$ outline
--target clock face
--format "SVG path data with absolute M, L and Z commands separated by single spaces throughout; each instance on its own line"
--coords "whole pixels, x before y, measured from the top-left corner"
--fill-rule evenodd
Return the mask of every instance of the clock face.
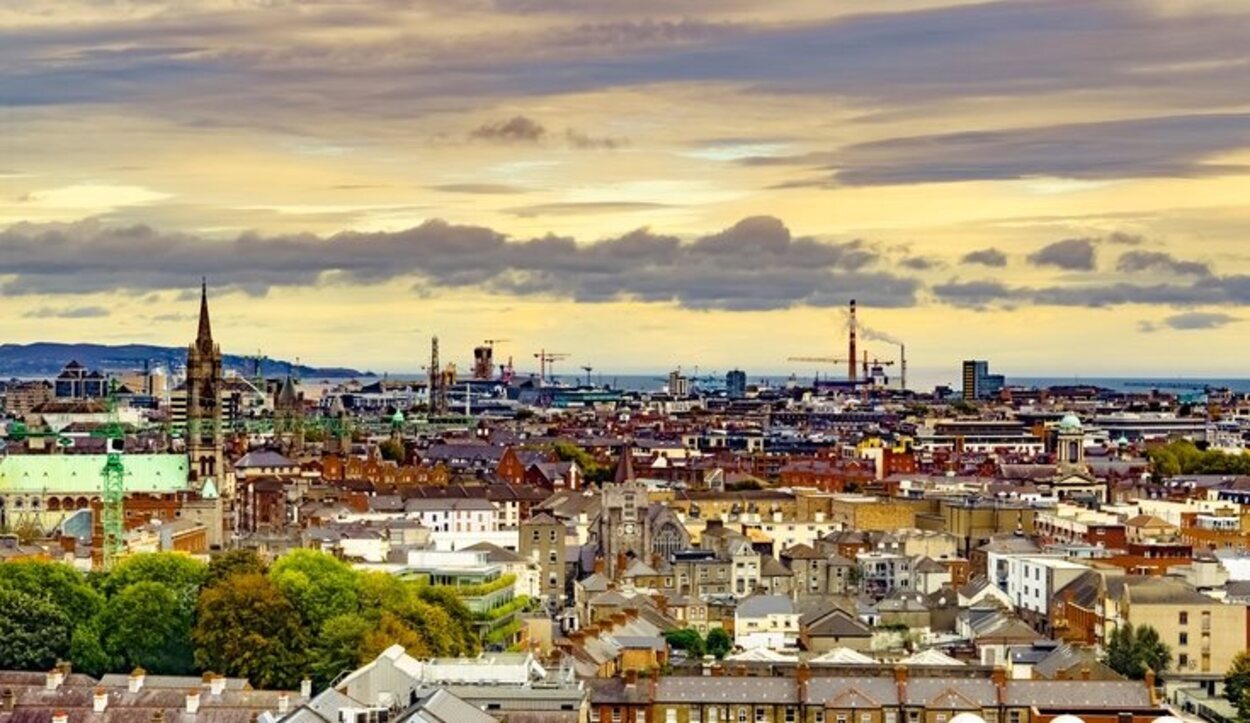
M 625 534 L 629 535 L 633 535 L 635 532 L 635 525 L 632 523 L 626 523 L 624 526 L 624 530 Z

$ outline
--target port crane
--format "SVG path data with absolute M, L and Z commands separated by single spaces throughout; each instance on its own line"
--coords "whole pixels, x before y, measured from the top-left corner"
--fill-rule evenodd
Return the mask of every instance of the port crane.
M 549 368 L 553 371 L 555 362 L 569 358 L 571 355 L 567 353 L 557 352 L 549 352 L 544 349 L 532 356 L 540 361 L 540 386 L 545 385 L 547 380 Z

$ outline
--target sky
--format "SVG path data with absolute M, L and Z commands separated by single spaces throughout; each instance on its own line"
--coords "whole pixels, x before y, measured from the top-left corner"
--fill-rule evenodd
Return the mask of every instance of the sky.
M 0 340 L 187 343 L 193 336 L 199 280 L 208 277 L 216 336 L 226 351 L 393 371 L 418 371 L 437 333 L 446 359 L 468 366 L 472 346 L 489 337 L 524 370 L 541 348 L 570 354 L 565 366 L 630 371 L 836 372 L 842 365 L 789 362 L 787 357 L 844 355 L 845 305 L 857 298 L 870 353 L 894 359 L 901 340 L 917 379 L 958 383 L 959 360 L 980 357 L 1010 375 L 1243 376 L 1250 294 L 1250 6 L 1241 0 L 1126 0 L 962 2 L 955 0 L 175 0 L 0 0 Z

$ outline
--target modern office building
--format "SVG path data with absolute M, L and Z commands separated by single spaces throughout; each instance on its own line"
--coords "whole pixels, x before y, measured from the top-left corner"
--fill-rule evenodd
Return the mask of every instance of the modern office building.
M 746 395 L 746 373 L 741 370 L 735 369 L 728 372 L 726 376 L 726 384 L 727 394 L 730 399 L 743 399 Z
M 989 398 L 1003 389 L 1005 382 L 1004 376 L 999 374 L 990 374 L 988 362 L 983 360 L 965 360 L 962 365 L 962 395 L 964 400 L 973 400 Z

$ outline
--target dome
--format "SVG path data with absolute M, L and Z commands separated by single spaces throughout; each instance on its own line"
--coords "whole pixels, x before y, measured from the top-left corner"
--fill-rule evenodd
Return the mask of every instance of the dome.
M 1082 426 L 1080 419 L 1074 414 L 1070 412 L 1065 414 L 1059 423 L 1059 427 L 1060 431 L 1080 431 Z M 1071 723 L 1070 721 L 1064 723 Z
M 1074 715 L 1068 714 L 1063 714 L 1052 719 L 1051 723 L 1085 723 L 1082 719 Z
M 968 712 L 964 712 L 956 715 L 950 720 L 950 723 L 986 723 L 985 719 L 978 715 Z
M 1126 447 L 1130 446 L 1130 443 L 1126 436 L 1121 436 L 1117 441 L 1117 445 L 1120 447 Z
M 391 418 L 391 422 L 397 424 L 401 424 L 405 422 L 405 418 L 401 410 L 396 410 L 394 414 Z

